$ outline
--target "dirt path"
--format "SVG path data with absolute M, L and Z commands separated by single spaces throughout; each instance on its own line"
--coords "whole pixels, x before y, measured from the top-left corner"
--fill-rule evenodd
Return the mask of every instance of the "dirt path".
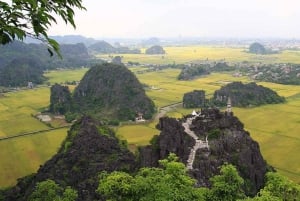
M 164 106 L 160 108 L 158 113 L 156 115 L 154 119 L 155 120 L 157 120 L 158 122 L 159 118 L 160 118 L 166 115 L 167 112 L 171 111 L 180 106 L 182 106 L 182 102 L 177 102 L 179 103 L 175 103 L 170 105 Z
M 21 137 L 29 135 L 41 134 L 49 131 L 58 130 L 64 128 L 68 128 L 72 126 L 70 125 L 66 125 L 68 126 L 64 126 L 55 128 L 51 128 L 43 130 L 33 131 L 19 134 L 10 136 L 2 137 L 1 136 L 0 141 L 7 140 L 19 137 Z

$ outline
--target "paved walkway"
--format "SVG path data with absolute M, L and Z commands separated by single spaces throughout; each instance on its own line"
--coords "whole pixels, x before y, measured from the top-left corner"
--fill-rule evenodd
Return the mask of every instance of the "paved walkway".
M 194 132 L 195 131 L 190 130 L 190 125 L 192 124 L 192 120 L 196 118 L 196 116 L 189 118 L 185 121 L 187 122 L 182 123 L 182 125 L 185 129 L 184 131 L 196 141 L 196 142 L 189 155 L 189 157 L 187 161 L 187 167 L 189 170 L 193 169 L 193 163 L 195 158 L 196 152 L 199 149 L 205 148 L 209 149 L 208 141 L 206 138 L 206 141 L 199 140 L 197 136 Z

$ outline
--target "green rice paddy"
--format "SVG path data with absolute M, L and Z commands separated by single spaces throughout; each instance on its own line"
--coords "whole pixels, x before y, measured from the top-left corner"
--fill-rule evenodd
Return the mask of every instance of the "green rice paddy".
M 287 98 L 287 102 L 283 104 L 269 105 L 253 108 L 233 108 L 234 113 L 243 123 L 254 139 L 259 142 L 264 158 L 280 172 L 300 184 L 300 138 L 299 134 L 300 126 L 300 86 L 292 86 L 261 82 L 259 83 L 276 91 Z M 34 172 L 55 153 L 66 135 L 67 129 L 58 130 L 0 141 L 0 187 L 6 187 L 16 183 L 16 179 Z M 0 138 L 26 132 L 47 129 L 48 126 L 31 116 L 47 108 L 49 104 L 50 88 L 46 86 L 32 90 L 24 90 L 6 94 L 0 98 Z M 229 73 L 216 73 L 190 81 L 180 81 L 176 79 L 180 69 L 166 69 L 166 70 L 141 74 L 137 74 L 138 79 L 143 83 L 153 87 L 145 92 L 153 100 L 158 108 L 181 101 L 184 93 L 197 89 L 204 89 L 209 97 L 214 91 L 227 82 L 234 81 L 251 82 L 247 77 L 234 77 Z M 123 61 L 134 61 L 142 63 L 152 63 L 163 64 L 188 62 L 194 60 L 213 59 L 211 60 L 224 59 L 228 61 L 241 61 L 248 60 L 252 61 L 300 63 L 300 51 L 285 51 L 280 54 L 258 56 L 249 54 L 240 48 L 209 47 L 190 46 L 188 47 L 166 47 L 167 55 L 163 56 L 135 55 L 124 55 Z M 151 123 L 139 125 L 123 125 L 116 129 L 118 137 L 126 139 L 133 150 L 135 146 L 148 144 L 153 135 L 159 134 L 159 131 L 155 129 L 156 121 Z M 87 69 L 67 70 L 53 71 L 46 74 L 49 83 L 63 83 L 67 81 L 79 81 Z M 192 111 L 181 108 L 168 112 L 168 116 L 179 117 Z M 130 69 L 134 72 L 139 71 L 139 66 Z M 108 55 L 100 55 L 105 58 Z

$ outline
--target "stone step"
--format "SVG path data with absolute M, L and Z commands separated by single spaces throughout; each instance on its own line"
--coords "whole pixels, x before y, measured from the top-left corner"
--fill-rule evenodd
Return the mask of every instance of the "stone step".
M 207 139 L 206 140 L 204 143 L 203 141 L 198 139 L 198 138 L 194 132 L 195 131 L 190 130 L 190 125 L 192 124 L 192 120 L 196 118 L 194 117 L 191 118 L 188 118 L 185 123 L 182 123 L 183 128 L 184 126 L 184 131 L 196 141 L 196 142 L 193 148 L 192 148 L 187 161 L 187 169 L 193 169 L 193 163 L 195 158 L 196 152 L 199 149 L 203 148 L 207 148 L 209 151 L 209 147 Z

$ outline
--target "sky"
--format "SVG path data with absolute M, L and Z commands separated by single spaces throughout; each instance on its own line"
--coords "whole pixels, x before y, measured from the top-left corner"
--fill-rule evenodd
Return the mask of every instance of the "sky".
M 300 0 L 83 0 L 83 4 L 87 10 L 85 11 L 76 10 L 75 21 L 77 27 L 75 31 L 71 26 L 66 26 L 61 20 L 57 25 L 53 25 L 49 31 L 50 35 L 64 35 L 77 34 L 97 38 L 142 38 L 153 37 L 166 38 L 170 37 L 174 38 L 179 37 L 215 37 L 238 38 L 300 38 Z

